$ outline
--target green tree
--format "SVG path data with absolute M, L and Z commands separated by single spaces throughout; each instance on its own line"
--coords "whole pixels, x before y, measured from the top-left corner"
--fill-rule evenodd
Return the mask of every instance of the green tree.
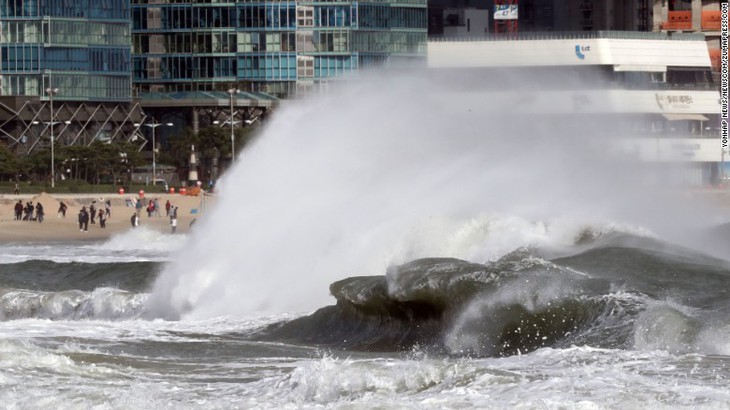
M 0 176 L 15 179 L 18 174 L 22 173 L 24 169 L 22 161 L 4 144 L 0 144 Z

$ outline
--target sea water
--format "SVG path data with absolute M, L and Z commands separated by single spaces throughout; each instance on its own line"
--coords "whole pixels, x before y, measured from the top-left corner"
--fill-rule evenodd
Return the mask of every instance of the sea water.
M 221 183 L 218 202 L 201 217 L 189 235 L 169 235 L 141 228 L 101 242 L 3 244 L 0 248 L 0 402 L 7 408 L 349 408 L 587 408 L 730 408 L 730 296 L 726 217 L 719 211 L 688 201 L 673 188 L 647 183 L 645 166 L 609 156 L 600 128 L 576 131 L 548 118 L 525 120 L 501 109 L 506 102 L 486 99 L 481 107 L 447 104 L 434 84 L 375 82 L 281 109 Z
M 670 283 L 666 287 L 674 292 L 649 294 L 650 285 L 641 289 L 618 283 L 597 298 L 612 299 L 612 310 L 580 331 L 598 334 L 598 339 L 573 340 L 493 358 L 475 351 L 463 355 L 457 351 L 437 352 L 418 344 L 402 349 L 358 349 L 327 341 L 319 343 L 283 342 L 257 337 L 269 326 L 301 317 L 300 313 L 263 316 L 229 315 L 205 319 L 171 321 L 144 317 L 149 288 L 138 284 L 149 283 L 165 263 L 144 249 L 130 248 L 109 263 L 109 248 L 120 241 L 127 242 L 134 231 L 103 244 L 46 245 L 51 256 L 57 253 L 77 254 L 76 261 L 15 261 L 23 244 L 2 248 L 0 255 L 0 305 L 0 399 L 5 408 L 137 408 L 165 407 L 182 408 L 480 408 L 724 408 L 730 405 L 730 344 L 726 290 L 697 284 L 697 292 L 725 296 L 724 301 L 683 304 L 684 293 Z M 690 282 L 698 284 L 719 274 L 725 281 L 730 271 L 722 262 L 719 269 L 707 258 L 697 257 L 690 265 L 698 264 Z M 657 255 L 655 271 L 647 270 L 642 275 L 660 274 L 662 261 L 674 261 L 671 253 Z M 554 300 L 553 290 L 542 286 L 534 290 L 534 305 L 540 297 Z M 64 275 L 67 285 L 40 283 L 40 278 L 49 275 Z M 108 276 L 87 275 L 96 264 L 114 268 Z M 634 256 L 655 252 L 643 247 L 622 247 Z M 181 239 L 158 233 L 158 240 L 165 242 Z M 503 299 L 516 290 L 505 287 Z M 596 260 L 586 251 L 579 256 Z M 602 345 L 615 338 L 614 347 Z M 128 282 L 127 276 L 136 277 L 136 283 Z

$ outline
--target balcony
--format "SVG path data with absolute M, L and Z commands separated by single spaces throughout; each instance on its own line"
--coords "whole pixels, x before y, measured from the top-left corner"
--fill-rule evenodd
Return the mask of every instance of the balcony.
M 669 11 L 667 21 L 662 24 L 662 30 L 692 30 L 692 11 Z
M 703 11 L 701 17 L 701 22 L 702 30 L 715 31 L 721 31 L 721 11 Z

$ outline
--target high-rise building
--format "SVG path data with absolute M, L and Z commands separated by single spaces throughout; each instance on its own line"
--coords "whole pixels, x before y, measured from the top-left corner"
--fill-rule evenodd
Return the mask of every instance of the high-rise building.
M 213 124 L 245 124 L 265 116 L 278 99 L 321 87 L 327 83 L 369 67 L 394 64 L 415 59 L 425 65 L 427 30 L 426 0 L 384 0 L 332 2 L 328 1 L 176 0 L 132 0 L 133 54 L 133 74 L 135 91 L 146 113 L 159 120 L 191 127 L 195 133 L 199 128 Z
M 131 54 L 131 29 L 129 0 L 1 0 L 0 5 L 0 138 L 18 153 L 30 153 L 39 148 L 49 146 L 53 138 L 56 146 L 85 143 L 89 144 L 95 140 L 132 139 L 136 133 L 134 123 L 140 119 L 141 111 L 132 99 Z
M 347 75 L 363 68 L 392 63 L 398 60 L 425 59 L 427 17 L 426 0 L 395 0 L 327 2 L 319 1 L 262 1 L 240 0 L 236 1 L 192 0 L 133 0 L 132 10 L 135 89 L 142 95 L 149 92 L 166 92 L 224 91 L 232 87 L 251 92 L 263 92 L 280 96 L 290 96 L 299 89 Z

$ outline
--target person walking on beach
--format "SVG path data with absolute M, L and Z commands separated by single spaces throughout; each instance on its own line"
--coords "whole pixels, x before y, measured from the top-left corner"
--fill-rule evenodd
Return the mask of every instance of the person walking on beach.
M 135 228 L 139 226 L 139 216 L 136 211 L 134 214 L 133 212 L 131 219 L 130 218 L 131 225 L 134 229 Z
M 59 208 L 58 211 L 58 216 L 61 217 L 65 218 L 66 214 L 67 206 L 64 202 L 60 202 Z
M 109 217 L 111 216 L 111 202 L 110 200 L 106 200 L 105 204 L 105 208 L 106 216 Z
M 83 206 L 80 211 L 78 216 L 79 226 L 79 230 L 82 231 L 87 232 L 88 230 L 89 214 L 85 206 Z
M 159 202 L 157 198 L 155 199 L 154 200 L 154 212 L 156 217 L 160 217 L 160 211 L 159 213 L 160 207 Z
M 91 206 L 90 204 L 89 210 L 90 220 L 91 224 L 95 224 L 96 210 L 96 209 L 95 205 L 96 201 L 92 201 Z
M 44 214 L 44 210 L 42 204 L 39 202 L 38 202 L 35 207 L 36 213 L 36 218 L 39 223 L 41 223 L 43 222 Z
M 169 217 L 170 215 L 171 204 L 169 200 L 167 200 L 165 205 L 166 213 L 166 217 Z
M 177 226 L 177 219 L 176 215 L 172 215 L 170 218 L 171 231 L 173 235 L 174 234 L 175 234 Z
M 14 194 L 17 195 L 19 194 L 19 184 L 16 180 L 14 187 Z
M 106 226 L 106 219 L 105 215 L 104 210 L 100 208 L 98 212 L 98 216 L 100 227 L 101 228 L 105 228 Z
M 135 208 L 138 216 L 141 215 L 141 211 L 143 206 L 141 198 L 138 198 L 135 204 Z
M 15 220 L 18 221 L 22 220 L 22 215 L 24 207 L 23 208 L 22 202 L 20 199 L 15 205 L 14 209 L 15 215 Z
M 24 210 L 25 212 L 25 216 L 24 214 L 23 220 L 28 221 L 32 221 L 33 219 L 34 207 L 32 203 L 33 202 L 27 202 Z

